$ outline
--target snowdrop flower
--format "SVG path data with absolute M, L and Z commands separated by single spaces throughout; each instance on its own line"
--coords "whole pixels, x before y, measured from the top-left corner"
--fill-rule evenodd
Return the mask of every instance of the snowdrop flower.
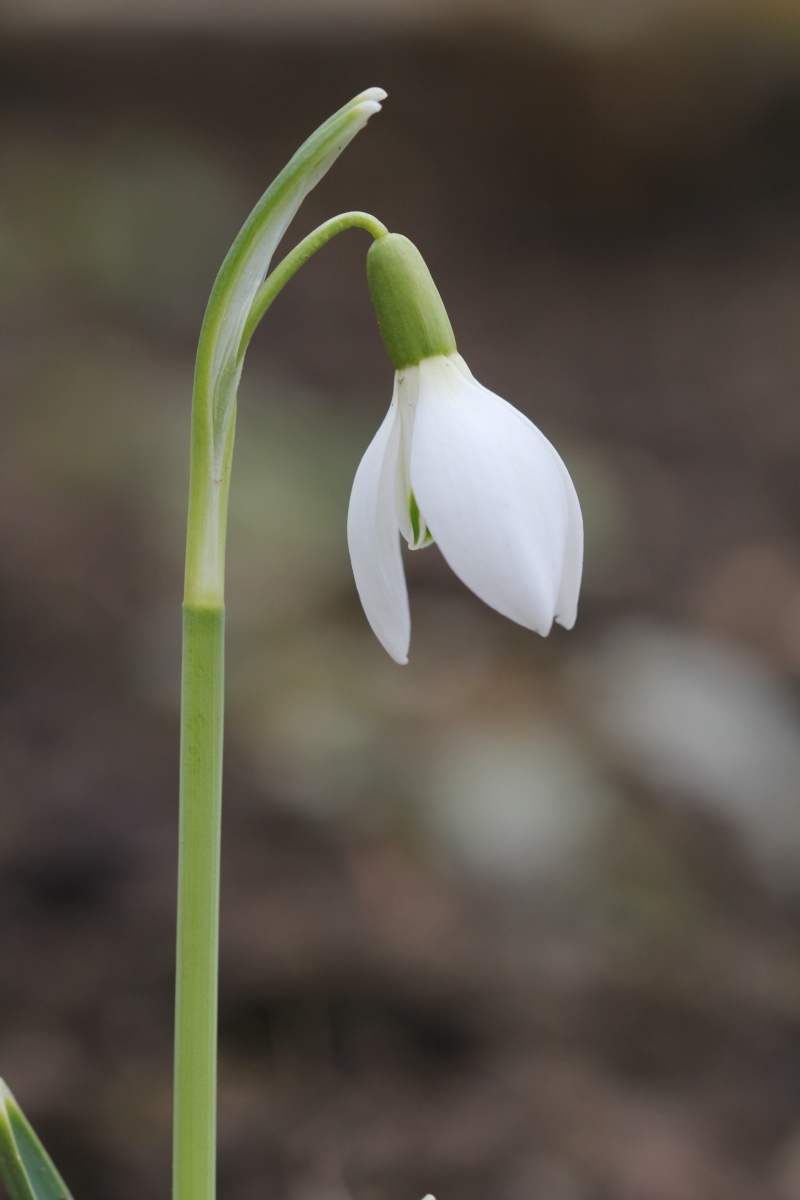
M 455 574 L 486 603 L 519 624 L 546 636 L 554 620 L 569 629 L 575 623 L 583 557 L 583 527 L 579 502 L 568 471 L 550 442 L 523 414 L 475 380 L 456 347 L 452 329 L 437 290 L 417 249 L 405 238 L 393 233 L 375 240 L 368 256 L 368 278 L 384 342 L 397 371 L 390 410 L 365 454 L 355 475 L 348 515 L 348 541 L 356 584 L 367 619 L 388 653 L 399 663 L 407 662 L 411 621 L 398 533 L 416 550 L 435 541 Z

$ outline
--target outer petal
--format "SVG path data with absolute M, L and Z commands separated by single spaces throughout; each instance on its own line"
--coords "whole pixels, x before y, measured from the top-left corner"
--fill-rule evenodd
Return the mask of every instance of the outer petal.
M 401 435 L 396 386 L 389 412 L 369 446 L 356 472 L 349 505 L 347 527 L 348 543 L 356 585 L 366 616 L 374 632 L 392 658 L 400 664 L 407 663 L 410 638 L 410 616 L 395 507 L 396 478 Z
M 576 622 L 579 593 L 582 575 L 584 548 L 584 534 L 581 508 L 575 488 L 566 466 L 553 448 L 553 454 L 557 457 L 567 498 L 569 519 L 561 584 L 556 604 L 556 621 L 566 629 L 571 629 Z
M 568 621 L 578 594 L 579 508 L 562 462 L 543 434 L 518 410 L 477 382 L 458 354 L 425 360 L 420 365 L 420 381 L 411 454 L 411 481 L 422 513 L 449 566 L 479 597 L 502 614 L 546 636 L 557 613 Z

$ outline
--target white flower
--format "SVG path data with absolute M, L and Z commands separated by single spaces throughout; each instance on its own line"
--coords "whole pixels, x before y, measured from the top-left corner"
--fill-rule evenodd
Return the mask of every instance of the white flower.
M 459 353 L 431 356 L 396 373 L 391 408 L 361 461 L 354 480 L 348 515 L 348 542 L 357 589 L 371 627 L 390 655 L 399 663 L 406 663 L 410 636 L 410 614 L 398 530 L 415 550 L 435 540 L 447 562 L 463 582 L 491 607 L 527 628 L 546 636 L 555 620 L 567 629 L 575 623 L 583 557 L 583 524 L 578 499 L 566 467 L 548 440 L 522 413 L 477 382 Z

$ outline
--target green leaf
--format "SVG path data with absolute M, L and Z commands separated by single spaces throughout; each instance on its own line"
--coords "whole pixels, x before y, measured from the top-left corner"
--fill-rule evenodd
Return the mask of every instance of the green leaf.
M 0 1079 L 0 1175 L 12 1200 L 72 1200 L 71 1194 L 49 1156 L 19 1107 L 13 1095 L 4 1082 Z

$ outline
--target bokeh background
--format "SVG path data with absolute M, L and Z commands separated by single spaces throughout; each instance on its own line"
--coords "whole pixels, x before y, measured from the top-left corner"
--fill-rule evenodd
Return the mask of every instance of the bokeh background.
M 229 686 L 224 835 L 219 1189 L 231 1200 L 559 1200 L 798 1200 L 800 1196 L 800 404 L 800 7 L 795 0 L 383 0 L 379 1 L 5 0 L 0 21 L 0 1067 L 81 1200 L 168 1195 L 180 612 L 190 390 L 196 337 L 215 270 L 251 205 L 304 137 L 355 92 L 381 84 L 390 99 L 300 211 L 292 239 L 343 208 L 365 208 L 419 244 L 444 295 L 463 353 L 478 378 L 523 409 L 558 446 L 574 475 L 586 514 L 587 567 L 578 627 L 541 640 L 489 611 L 451 576 L 435 549 L 408 557 L 413 629 L 410 666 L 397 668 L 373 639 L 357 603 L 344 537 L 352 474 L 390 399 L 391 379 L 363 279 L 367 236 L 353 231 L 325 248 L 280 296 L 250 351 L 242 387 L 229 542 Z

